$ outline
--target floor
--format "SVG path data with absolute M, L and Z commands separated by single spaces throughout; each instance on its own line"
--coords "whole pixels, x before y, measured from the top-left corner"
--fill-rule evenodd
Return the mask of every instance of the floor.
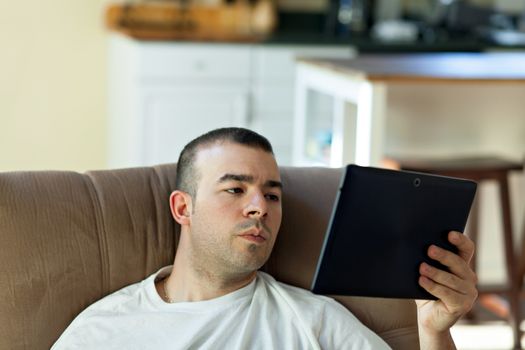
M 452 336 L 457 346 L 458 350 L 513 350 L 513 337 L 511 328 L 505 320 L 496 316 L 492 313 L 483 308 L 477 303 L 474 309 L 474 313 L 478 321 L 474 325 L 471 321 L 461 320 L 451 329 Z M 522 348 L 525 349 L 525 338 L 522 338 Z M 525 330 L 525 320 L 521 325 L 521 329 Z M 522 312 L 525 312 L 525 300 L 522 306 Z
M 509 350 L 513 349 L 511 327 L 502 321 L 495 321 L 488 323 L 484 323 L 480 325 L 458 324 L 453 327 L 451 331 L 454 340 L 458 350 Z M 525 343 L 522 338 L 522 346 L 525 350 Z

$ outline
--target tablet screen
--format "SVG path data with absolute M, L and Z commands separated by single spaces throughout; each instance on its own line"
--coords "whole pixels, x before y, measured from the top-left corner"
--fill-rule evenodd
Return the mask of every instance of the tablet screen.
M 419 267 L 423 261 L 440 268 L 445 267 L 426 256 L 427 249 L 432 244 L 454 251 L 455 247 L 447 241 L 447 235 L 451 230 L 463 232 L 465 227 L 476 189 L 476 183 L 468 180 L 418 173 L 349 165 L 344 173 L 327 231 L 312 286 L 312 292 L 324 294 L 423 299 L 436 299 L 418 285 Z

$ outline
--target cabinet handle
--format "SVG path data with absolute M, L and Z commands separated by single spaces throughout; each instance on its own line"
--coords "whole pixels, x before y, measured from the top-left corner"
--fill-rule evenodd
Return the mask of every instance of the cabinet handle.
M 252 98 L 250 93 L 245 93 L 237 96 L 234 101 L 234 121 L 235 123 L 245 127 L 249 127 L 253 121 L 252 104 Z
M 254 121 L 253 95 L 252 93 L 247 93 L 246 96 L 246 126 L 251 126 L 251 125 Z

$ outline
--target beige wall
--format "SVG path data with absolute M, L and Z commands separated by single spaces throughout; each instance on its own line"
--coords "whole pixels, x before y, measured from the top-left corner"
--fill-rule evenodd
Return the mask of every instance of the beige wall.
M 0 120 L 0 170 L 53 169 L 81 170 L 106 167 L 106 35 L 103 25 L 103 0 L 57 0 L 49 1 L 27 0 L 23 1 L 0 1 Z

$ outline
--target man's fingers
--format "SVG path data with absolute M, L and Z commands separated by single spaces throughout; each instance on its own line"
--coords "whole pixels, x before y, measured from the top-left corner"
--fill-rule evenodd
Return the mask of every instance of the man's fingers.
M 464 280 L 453 274 L 439 269 L 425 263 L 422 263 L 419 270 L 421 275 L 426 277 L 437 283 L 453 290 L 461 294 L 465 295 L 474 292 L 474 285 L 471 280 Z
M 420 286 L 443 302 L 449 313 L 458 317 L 464 314 L 471 309 L 474 302 L 477 297 L 477 291 L 475 288 L 471 290 L 466 294 L 463 294 L 436 282 L 424 276 L 420 276 L 419 281 Z
M 468 237 L 456 232 L 450 232 L 448 236 L 449 241 L 456 246 L 458 250 L 458 255 L 452 252 L 434 245 L 430 246 L 427 253 L 430 258 L 441 263 L 449 269 L 447 270 L 441 270 L 422 262 L 419 270 L 420 274 L 419 281 L 420 286 L 433 295 L 438 298 L 438 302 L 418 302 L 418 309 L 420 314 L 424 314 L 424 318 L 426 322 L 430 322 L 434 325 L 434 329 L 447 329 L 463 315 L 470 310 L 477 297 L 478 293 L 476 287 L 477 278 L 475 272 L 470 268 L 469 263 L 473 256 L 474 252 L 474 244 Z
M 466 294 L 466 285 L 465 281 L 452 274 L 446 272 L 435 268 L 423 262 L 420 267 L 420 274 L 426 277 L 439 284 L 449 288 L 461 294 Z
M 450 271 L 444 271 L 424 263 L 420 264 L 420 275 L 419 283 L 424 289 L 441 300 L 449 311 L 453 314 L 460 313 L 464 313 L 470 309 L 478 293 L 476 288 L 477 278 L 475 273 L 469 265 L 469 263 L 474 253 L 474 244 L 469 238 L 458 232 L 450 232 L 448 237 L 450 242 L 458 248 L 458 255 L 452 252 L 434 245 L 430 246 L 428 250 L 429 257 L 439 262 L 448 268 Z
M 428 248 L 428 256 L 434 260 L 439 262 L 445 266 L 449 268 L 450 272 L 455 275 L 462 279 L 471 280 L 475 280 L 475 274 L 472 270 L 468 264 L 468 262 L 458 255 L 445 249 L 433 245 Z
M 448 235 L 448 240 L 458 248 L 458 255 L 462 258 L 469 264 L 474 254 L 475 248 L 475 244 L 470 238 L 465 235 L 455 231 L 451 231 Z
M 424 276 L 419 276 L 419 284 L 427 291 L 442 301 L 446 304 L 450 304 L 450 301 L 455 299 L 459 300 L 459 293 L 451 289 L 439 284 L 432 280 Z

